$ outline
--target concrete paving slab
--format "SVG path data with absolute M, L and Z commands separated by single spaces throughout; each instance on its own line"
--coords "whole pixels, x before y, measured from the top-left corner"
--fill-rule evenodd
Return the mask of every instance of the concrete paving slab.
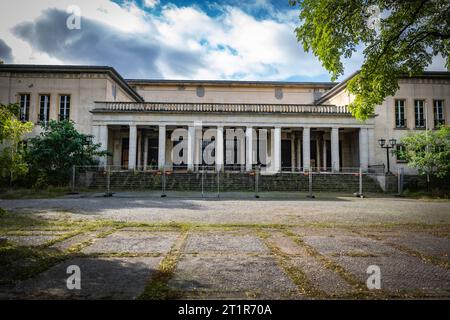
M 319 253 L 327 255 L 375 255 L 390 255 L 395 254 L 399 251 L 391 247 L 373 239 L 357 236 L 306 236 L 302 238 L 305 243 L 315 248 Z
M 39 246 L 44 244 L 50 241 L 58 238 L 60 236 L 54 235 L 41 235 L 23 236 L 3 235 L 2 237 L 14 242 L 18 243 L 19 245 L 28 246 Z
M 354 257 L 344 256 L 332 258 L 344 268 L 356 276 L 361 282 L 366 283 L 369 276 L 367 273 L 367 268 L 372 265 L 380 266 L 381 275 L 381 289 L 393 292 L 406 291 L 424 296 L 428 295 L 442 297 L 450 297 L 450 271 L 431 264 L 425 263 L 420 259 L 403 254 L 393 256 L 363 257 Z
M 258 253 L 262 254 L 270 251 L 257 236 L 232 232 L 218 232 L 220 233 L 205 232 L 201 233 L 194 233 L 189 235 L 187 241 L 185 249 L 185 253 L 203 253 L 207 252 L 230 253 Z
M 179 234 L 174 232 L 145 232 L 123 231 L 118 231 L 104 238 L 95 239 L 93 244 L 83 249 L 82 252 L 87 254 L 96 253 L 165 253 L 169 251 Z
M 227 255 L 212 256 L 204 255 L 190 255 L 188 254 L 183 256 L 177 267 L 174 276 L 169 282 L 169 286 L 175 290 L 188 291 L 187 295 L 195 293 L 210 298 L 218 295 L 228 298 L 236 298 L 244 296 L 251 298 L 258 298 L 262 299 L 271 298 L 277 299 L 298 297 L 297 287 L 279 267 L 273 258 L 269 256 Z
M 79 258 L 66 261 L 55 266 L 46 271 L 35 278 L 23 281 L 18 283 L 12 291 L 0 293 L 0 298 L 5 299 L 13 299 L 19 297 L 22 299 L 135 299 L 141 294 L 151 273 L 157 269 L 158 265 L 162 258 L 158 257 L 103 258 Z M 75 265 L 80 267 L 81 290 L 69 290 L 67 287 L 67 279 L 72 274 L 67 274 L 67 266 Z

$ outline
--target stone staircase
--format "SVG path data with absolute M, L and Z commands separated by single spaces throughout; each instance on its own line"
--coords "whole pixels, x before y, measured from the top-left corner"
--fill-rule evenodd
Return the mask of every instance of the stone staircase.
M 260 175 L 257 177 L 253 174 L 242 172 L 221 172 L 219 176 L 214 172 L 170 172 L 165 177 L 165 185 L 166 191 L 194 191 L 217 192 L 219 182 L 220 192 L 235 191 L 255 191 L 256 180 L 258 180 L 258 192 L 286 191 L 296 191 L 307 192 L 309 189 L 309 176 L 299 173 L 281 173 L 274 175 Z M 158 172 L 126 171 L 110 172 L 110 191 L 154 190 L 162 190 L 162 175 Z M 352 193 L 359 191 L 359 176 L 355 174 L 336 174 L 327 173 L 323 174 L 313 174 L 312 179 L 313 191 L 323 191 Z M 91 189 L 105 190 L 107 185 L 107 174 L 99 172 L 94 172 L 86 186 Z M 377 181 L 369 176 L 363 175 L 363 192 L 380 192 L 382 191 Z

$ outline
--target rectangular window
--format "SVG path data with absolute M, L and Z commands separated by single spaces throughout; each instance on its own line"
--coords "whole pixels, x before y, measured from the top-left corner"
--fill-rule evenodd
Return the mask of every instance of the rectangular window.
M 67 120 L 71 119 L 70 118 L 70 95 L 60 95 L 60 100 L 59 119 L 60 121 Z
M 406 158 L 405 158 L 404 154 L 402 154 L 405 150 L 404 146 L 399 144 L 397 145 L 396 146 L 397 152 L 400 152 L 398 153 L 397 154 L 397 162 L 399 163 L 406 162 Z
M 444 113 L 444 101 L 442 100 L 434 100 L 434 109 L 433 107 L 434 113 L 434 127 L 438 127 L 439 125 L 443 125 L 445 124 Z
M 415 115 L 415 127 L 418 128 L 424 128 L 425 126 L 425 122 L 424 105 L 424 101 L 422 100 L 416 100 L 414 101 Z
M 39 122 L 44 124 L 44 125 L 49 121 L 50 107 L 50 95 L 45 94 L 43 95 L 39 95 L 39 99 L 40 111 L 38 119 L 39 117 Z
M 20 107 L 20 112 L 19 117 L 21 121 L 25 121 L 24 122 L 29 120 L 29 116 L 30 98 L 30 94 L 20 94 L 20 99 L 19 103 Z
M 396 128 L 406 128 L 405 109 L 405 100 L 395 100 L 395 116 L 396 122 L 395 124 Z

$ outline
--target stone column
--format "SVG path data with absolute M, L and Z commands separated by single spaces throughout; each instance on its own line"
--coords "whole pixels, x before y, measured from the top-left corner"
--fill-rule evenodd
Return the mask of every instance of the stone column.
M 308 127 L 304 127 L 303 130 L 303 144 L 302 142 L 303 148 L 303 171 L 310 171 L 311 167 L 310 166 L 310 128 Z
M 137 129 L 136 125 L 131 125 L 130 123 L 129 128 L 129 158 L 128 169 L 131 170 L 135 169 L 136 165 L 137 137 Z
M 363 172 L 367 172 L 368 168 L 369 156 L 368 135 L 368 131 L 367 128 L 360 128 L 359 131 L 359 152 L 360 166 Z
M 274 171 L 277 172 L 281 172 L 281 127 L 275 127 L 274 132 Z
M 98 141 L 101 145 L 100 150 L 105 151 L 108 149 L 108 126 L 106 125 L 100 125 L 98 128 L 99 135 L 98 140 Z M 107 156 L 103 156 L 99 158 L 99 165 L 104 166 L 108 165 L 107 164 Z
M 188 141 L 187 160 L 187 167 L 189 171 L 193 171 L 194 170 L 195 150 L 196 150 L 195 145 L 196 141 L 195 137 L 195 133 L 196 127 L 192 125 L 191 124 L 188 128 Z
M 144 160 L 143 167 L 145 171 L 147 169 L 148 159 L 148 136 L 149 135 L 145 134 L 144 143 L 144 157 L 143 162 Z
M 216 160 L 216 170 L 220 172 L 223 168 L 224 160 L 224 142 L 223 127 L 218 125 L 217 129 L 216 140 L 216 148 L 215 152 Z
M 159 129 L 158 148 L 158 167 L 160 170 L 164 168 L 166 163 L 165 157 L 166 155 L 166 126 L 164 125 L 159 125 Z
M 331 130 L 331 162 L 332 171 L 337 173 L 340 169 L 339 156 L 339 128 L 335 127 Z
M 246 134 L 246 171 L 250 171 L 252 170 L 253 158 L 253 129 L 251 126 L 247 126 L 245 134 Z

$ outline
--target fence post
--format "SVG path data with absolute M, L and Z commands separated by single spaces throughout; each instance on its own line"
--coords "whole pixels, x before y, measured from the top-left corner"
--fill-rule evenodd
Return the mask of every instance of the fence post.
M 398 196 L 402 196 L 403 190 L 403 168 L 397 168 L 398 186 Z
M 166 189 L 165 183 L 166 185 L 165 176 L 165 168 L 163 165 L 161 170 L 160 168 L 161 178 L 162 190 L 161 197 L 163 198 L 167 196 L 165 192 L 165 187 Z
M 107 197 L 111 197 L 112 195 L 111 191 L 110 190 L 110 166 L 106 165 L 106 173 L 107 177 L 106 182 L 107 183 L 106 188 L 107 189 L 105 195 Z
M 259 187 L 259 178 L 260 170 L 260 166 L 258 166 L 255 173 L 255 198 L 259 198 L 259 193 L 258 195 L 259 189 L 258 191 Z
M 220 170 L 218 170 L 217 173 L 217 198 L 220 198 Z
M 75 193 L 76 173 L 76 167 L 74 164 L 72 167 L 72 193 Z
M 363 173 L 362 174 L 362 169 L 360 166 L 359 171 L 359 190 L 356 194 L 355 192 L 355 196 L 362 198 L 364 198 L 363 189 L 363 181 L 362 177 Z
M 202 165 L 201 174 L 201 193 L 203 199 L 204 197 L 204 165 Z
M 307 198 L 315 198 L 314 194 L 313 196 L 313 191 L 312 189 L 313 185 L 312 176 L 312 172 L 313 171 L 310 170 L 306 171 L 308 173 L 309 183 L 309 195 L 308 193 Z

